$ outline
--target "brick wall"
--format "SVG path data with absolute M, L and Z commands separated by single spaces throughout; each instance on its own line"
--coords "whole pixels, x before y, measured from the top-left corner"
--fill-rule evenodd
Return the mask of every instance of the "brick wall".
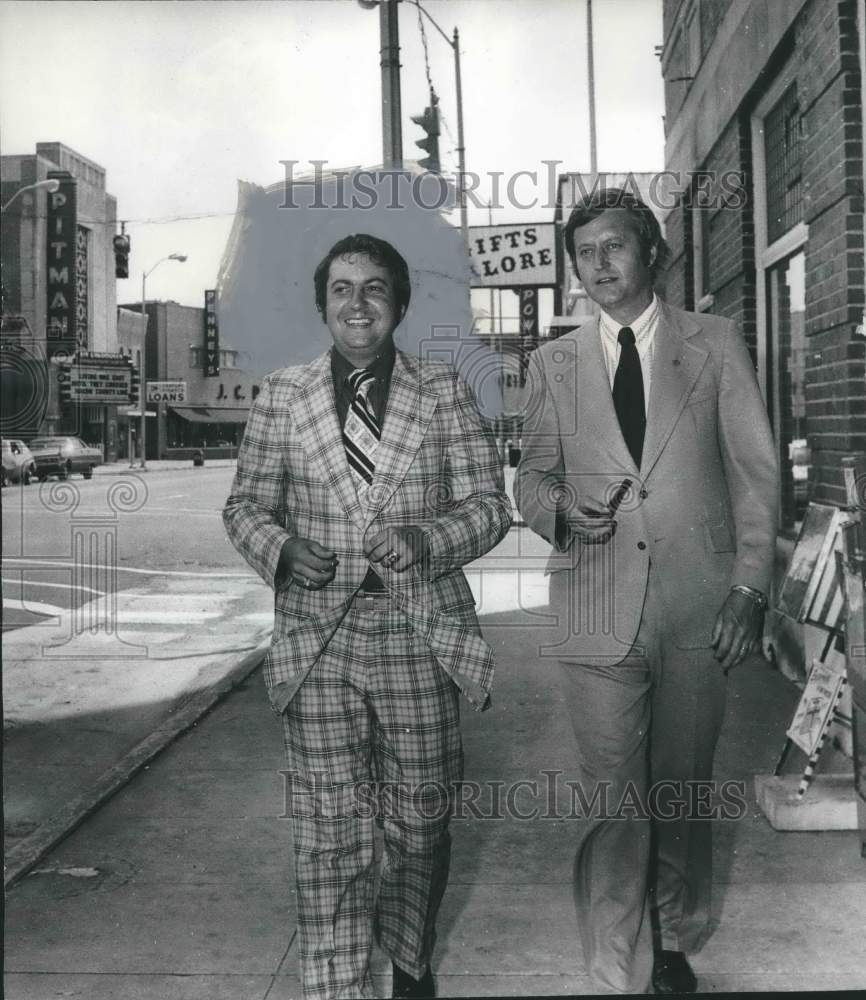
M 802 118 L 801 147 L 803 218 L 810 232 L 805 250 L 806 313 L 805 431 L 811 449 L 810 500 L 843 503 L 841 456 L 866 449 L 866 342 L 854 332 L 863 315 L 864 293 L 863 196 L 863 148 L 855 0 L 813 0 L 805 5 L 791 28 L 793 71 Z M 705 213 L 709 287 L 714 297 L 713 312 L 738 319 L 751 348 L 755 350 L 757 313 L 750 113 L 773 81 L 774 68 L 746 100 L 718 137 L 704 163 L 693 166 L 717 172 L 738 169 L 744 172 L 748 197 L 744 204 L 730 208 L 715 206 Z M 675 219 L 667 224 L 677 247 L 668 288 L 670 300 L 685 306 L 694 283 L 687 251 L 682 244 L 688 225 Z M 702 26 L 723 18 L 727 2 L 703 4 Z M 772 345 L 782 388 L 788 376 L 778 343 Z M 742 58 L 735 41 L 726 59 Z M 665 108 L 670 120 L 676 119 L 677 105 Z
M 853 333 L 863 314 L 863 152 L 859 104 L 860 90 L 855 0 L 815 3 L 808 4 L 795 25 L 798 58 L 798 94 L 804 119 L 803 150 L 804 221 L 810 226 L 806 258 L 806 331 L 808 342 L 806 365 L 807 433 L 812 455 L 809 492 L 813 500 L 835 503 L 845 502 L 840 459 L 846 454 L 866 449 L 866 344 Z

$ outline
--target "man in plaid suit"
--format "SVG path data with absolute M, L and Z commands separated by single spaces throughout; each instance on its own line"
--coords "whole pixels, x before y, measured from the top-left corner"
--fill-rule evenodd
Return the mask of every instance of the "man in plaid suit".
M 223 521 L 233 544 L 275 591 L 275 626 L 264 672 L 272 706 L 282 719 L 293 784 L 294 840 L 303 985 L 307 997 L 373 997 L 369 963 L 374 931 L 393 962 L 394 996 L 434 996 L 430 963 L 437 911 L 447 880 L 450 850 L 448 824 L 452 786 L 463 777 L 458 697 L 461 692 L 478 711 L 487 707 L 493 668 L 491 651 L 480 635 L 472 593 L 460 567 L 491 549 L 506 534 L 512 518 L 495 441 L 479 414 L 471 391 L 448 363 L 420 361 L 393 348 L 393 334 L 406 312 L 411 290 L 407 263 L 391 245 L 372 236 L 356 235 L 338 241 L 315 271 L 316 304 L 333 337 L 333 349 L 309 364 L 283 369 L 267 375 L 251 411 Z M 374 899 L 374 817 L 384 826 L 385 856 L 378 897 Z

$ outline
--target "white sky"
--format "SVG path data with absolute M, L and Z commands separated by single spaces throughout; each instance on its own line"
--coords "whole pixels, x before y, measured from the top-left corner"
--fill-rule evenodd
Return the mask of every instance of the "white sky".
M 234 2 L 22 2 L 0 2 L 0 140 L 3 154 L 33 153 L 37 141 L 60 141 L 107 168 L 108 184 L 132 238 L 131 280 L 118 283 L 118 302 L 138 299 L 141 270 L 173 251 L 189 254 L 186 265 L 165 263 L 148 281 L 148 296 L 201 306 L 204 287 L 213 287 L 236 201 L 237 179 L 268 185 L 283 178 L 282 160 L 325 159 L 336 167 L 382 163 L 378 11 L 362 9 L 354 0 L 287 0 Z M 516 189 L 521 200 L 547 195 L 543 160 L 562 160 L 564 170 L 589 170 L 586 70 L 586 8 L 583 0 L 424 0 L 424 6 L 450 37 L 455 24 L 460 29 L 467 169 L 480 173 L 539 171 L 538 191 L 526 180 Z M 593 5 L 599 170 L 649 171 L 663 166 L 663 88 L 654 46 L 662 42 L 661 0 L 596 0 Z M 409 120 L 427 104 L 427 85 L 416 8 L 405 2 L 400 7 L 404 158 L 425 155 L 413 145 L 421 130 Z M 456 170 L 456 114 L 452 50 L 425 19 L 433 80 L 444 121 L 440 145 L 444 170 Z M 493 222 L 550 221 L 552 208 L 511 209 L 495 211 Z M 486 224 L 487 210 L 470 210 L 469 223 Z

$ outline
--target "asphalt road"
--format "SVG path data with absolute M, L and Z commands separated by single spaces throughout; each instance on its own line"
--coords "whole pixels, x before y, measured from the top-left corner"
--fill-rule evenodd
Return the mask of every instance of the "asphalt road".
M 2 491 L 3 519 L 3 630 L 18 629 L 110 594 L 144 586 L 158 596 L 161 582 L 184 577 L 192 586 L 199 576 L 203 581 L 254 575 L 225 536 L 220 514 L 231 485 L 233 466 L 194 469 L 186 465 L 168 469 L 110 471 L 104 468 L 90 481 L 77 476 L 70 480 L 9 487 Z M 542 573 L 550 547 L 527 528 L 515 528 L 495 549 L 466 569 L 481 613 L 493 613 L 519 606 L 530 607 L 547 602 L 547 586 Z M 155 618 L 171 616 L 170 596 L 164 608 L 154 606 Z M 506 468 L 506 487 L 510 493 L 513 470 Z M 508 575 L 520 569 L 517 585 Z
M 220 467 L 208 469 L 180 468 L 168 471 L 126 472 L 120 475 L 99 475 L 88 481 L 78 476 L 67 481 L 9 487 L 2 491 L 2 514 L 4 631 L 28 625 L 111 592 L 118 592 L 168 574 L 194 577 L 199 573 L 212 579 L 215 573 L 248 576 L 251 571 L 226 539 L 219 513 L 231 485 L 232 468 Z

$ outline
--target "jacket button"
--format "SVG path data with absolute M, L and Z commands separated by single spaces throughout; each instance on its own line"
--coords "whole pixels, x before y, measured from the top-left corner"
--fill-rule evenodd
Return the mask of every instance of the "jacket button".
M 648 496 L 648 491 L 644 488 L 639 491 L 639 495 L 640 499 L 646 499 Z
M 640 540 L 637 544 L 638 549 L 641 550 L 645 550 L 647 546 L 645 542 Z

